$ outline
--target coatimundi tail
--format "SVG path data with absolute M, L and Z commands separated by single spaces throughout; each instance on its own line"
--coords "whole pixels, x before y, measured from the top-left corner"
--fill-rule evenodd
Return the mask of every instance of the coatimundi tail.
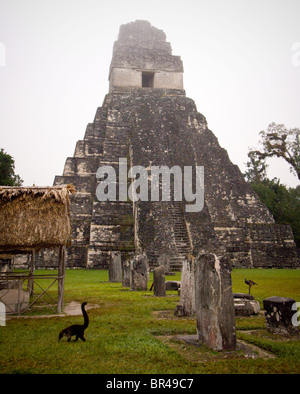
M 88 327 L 89 323 L 89 319 L 86 311 L 85 310 L 85 306 L 88 302 L 83 302 L 81 306 L 82 313 L 84 318 L 84 324 L 82 325 L 72 325 L 64 329 L 60 332 L 58 340 L 60 340 L 63 336 L 67 336 L 68 337 L 68 341 L 70 341 L 72 336 L 76 336 L 75 341 L 77 341 L 79 337 L 82 341 L 85 341 L 84 334 L 85 329 Z

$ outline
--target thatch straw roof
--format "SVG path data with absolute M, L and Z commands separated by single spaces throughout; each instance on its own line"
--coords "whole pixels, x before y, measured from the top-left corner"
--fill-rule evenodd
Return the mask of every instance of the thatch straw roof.
M 26 253 L 43 248 L 54 247 L 64 245 L 69 245 L 71 241 L 71 230 L 69 194 L 74 193 L 75 189 L 73 185 L 62 185 L 51 187 L 10 187 L 0 186 L 0 253 Z

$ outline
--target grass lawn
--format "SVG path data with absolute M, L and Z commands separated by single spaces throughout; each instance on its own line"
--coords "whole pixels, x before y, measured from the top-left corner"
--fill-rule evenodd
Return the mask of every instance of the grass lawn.
M 158 337 L 171 337 L 177 334 L 196 334 L 195 318 L 175 318 L 171 312 L 165 315 L 158 311 L 173 311 L 179 300 L 177 292 L 167 291 L 167 297 L 159 298 L 153 296 L 153 292 L 134 292 L 122 287 L 121 283 L 108 283 L 108 271 L 84 270 L 66 270 L 64 304 L 75 301 L 99 305 L 89 311 L 90 324 L 85 333 L 86 342 L 76 341 L 67 342 L 65 338 L 58 343 L 58 335 L 60 330 L 71 324 L 82 324 L 82 316 L 74 316 L 43 318 L 14 318 L 7 321 L 5 326 L 0 328 L 0 373 L 29 373 L 74 374 L 84 373 L 115 374 L 139 373 L 152 374 L 248 373 L 295 374 L 300 372 L 300 340 L 288 340 L 266 332 L 263 312 L 257 316 L 236 318 L 237 338 L 258 346 L 263 349 L 273 353 L 276 357 L 269 359 L 247 359 L 240 357 L 223 360 L 217 354 L 204 347 L 198 348 L 197 352 L 181 343 L 161 341 Z M 234 269 L 232 273 L 233 292 L 248 293 L 248 287 L 244 282 L 244 278 L 255 280 L 258 285 L 252 287 L 251 294 L 262 304 L 263 299 L 275 295 L 293 298 L 300 302 L 300 270 Z M 180 280 L 180 272 L 170 277 L 165 280 Z M 56 297 L 56 288 L 51 293 Z M 152 282 L 150 275 L 149 288 Z

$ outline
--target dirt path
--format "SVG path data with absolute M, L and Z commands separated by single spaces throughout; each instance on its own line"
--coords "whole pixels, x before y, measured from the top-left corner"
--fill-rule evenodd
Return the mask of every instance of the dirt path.
M 58 317 L 75 316 L 80 315 L 82 314 L 81 307 L 81 303 L 80 303 L 73 301 L 65 306 L 63 311 L 64 312 L 59 314 L 41 315 L 19 315 L 21 316 L 13 315 L 7 315 L 5 320 L 9 320 L 17 318 L 17 319 L 21 318 L 25 319 L 26 318 L 45 318 Z M 85 308 L 87 310 L 88 310 L 99 307 L 99 305 L 95 304 L 87 304 Z

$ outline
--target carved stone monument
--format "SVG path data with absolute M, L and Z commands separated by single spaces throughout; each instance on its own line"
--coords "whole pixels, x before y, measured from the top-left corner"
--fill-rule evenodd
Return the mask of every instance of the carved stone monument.
M 154 296 L 161 297 L 165 297 L 166 295 L 166 291 L 165 274 L 165 270 L 164 266 L 158 266 L 160 267 L 156 267 L 153 272 L 153 280 Z
M 255 300 L 253 296 L 249 294 L 239 293 L 235 293 L 233 294 L 234 300 L 235 316 L 248 316 L 255 315 L 259 314 L 260 310 L 260 306 L 259 302 Z
M 111 252 L 111 258 L 109 266 L 109 282 L 122 282 L 122 269 L 121 256 L 121 252 L 117 251 L 118 252 Z
M 122 286 L 125 287 L 130 287 L 130 283 L 131 267 L 130 260 L 128 259 L 126 260 L 125 260 L 122 266 Z
M 195 258 L 195 304 L 198 340 L 214 350 L 221 351 L 231 351 L 236 349 L 235 316 L 231 280 L 231 270 L 230 265 L 226 258 L 218 258 L 215 254 L 202 252 Z
M 180 304 L 182 306 L 176 309 L 181 316 L 191 316 L 195 315 L 195 291 L 194 262 L 194 258 L 195 257 L 191 256 L 186 258 L 183 262 L 182 273 L 181 277 L 180 298 Z
M 130 290 L 141 290 L 146 291 L 149 278 L 149 269 L 147 256 L 143 254 L 142 254 L 135 256 L 131 262 Z
M 166 274 L 170 273 L 170 259 L 168 255 L 166 254 L 162 254 L 158 259 L 158 266 L 163 266 Z

